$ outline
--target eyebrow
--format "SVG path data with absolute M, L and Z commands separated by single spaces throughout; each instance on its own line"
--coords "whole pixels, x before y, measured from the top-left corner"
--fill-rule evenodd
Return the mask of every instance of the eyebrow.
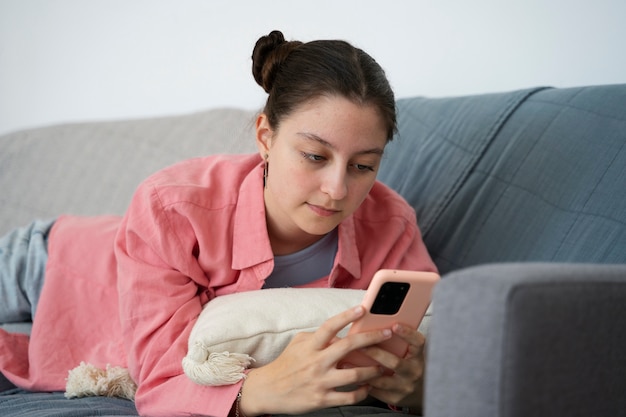
M 305 139 L 317 142 L 324 146 L 328 147 L 332 149 L 336 149 L 336 147 L 332 144 L 315 134 L 306 132 L 298 132 L 297 134 Z M 372 154 L 383 155 L 384 151 L 382 148 L 374 147 L 376 148 L 367 149 L 360 151 L 355 154 L 359 155 L 368 154 Z

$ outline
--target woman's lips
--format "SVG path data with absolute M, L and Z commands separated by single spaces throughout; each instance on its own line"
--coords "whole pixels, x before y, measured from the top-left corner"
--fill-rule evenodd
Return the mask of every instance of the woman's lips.
M 325 208 L 326 207 L 311 204 L 307 204 L 313 212 L 320 216 L 324 217 L 328 217 L 336 214 L 340 212 L 340 210 Z

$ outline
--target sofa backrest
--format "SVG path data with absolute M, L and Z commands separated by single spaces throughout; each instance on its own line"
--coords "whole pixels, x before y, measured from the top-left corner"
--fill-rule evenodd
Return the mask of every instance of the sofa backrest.
M 36 218 L 52 218 L 65 213 L 82 215 L 123 214 L 138 184 L 153 172 L 183 159 L 215 153 L 244 153 L 256 151 L 254 136 L 254 112 L 237 109 L 212 109 L 191 114 L 131 120 L 73 123 L 25 130 L 0 136 L 0 229 L 0 236 L 13 228 L 26 224 Z
M 442 272 L 482 263 L 513 261 L 546 261 L 626 263 L 626 84 L 563 89 L 539 88 L 495 94 L 435 99 L 417 97 L 398 100 L 399 133 L 386 150 L 379 178 L 397 190 L 415 207 L 426 244 Z M 148 119 L 62 125 L 28 130 L 0 136 L 0 234 L 34 219 L 53 217 L 63 213 L 86 214 L 123 213 L 138 183 L 151 173 L 181 159 L 213 153 L 256 152 L 253 133 L 254 112 L 233 109 L 216 109 L 194 114 Z
M 563 89 L 541 88 L 494 94 L 439 99 L 411 98 L 398 101 L 399 133 L 387 149 L 379 178 L 397 190 L 415 207 L 426 245 L 442 272 L 483 263 L 523 261 L 626 263 L 626 84 Z

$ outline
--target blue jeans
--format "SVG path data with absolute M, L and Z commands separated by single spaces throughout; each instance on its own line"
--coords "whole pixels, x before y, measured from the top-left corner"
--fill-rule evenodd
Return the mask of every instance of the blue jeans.
M 48 257 L 47 245 L 48 241 L 48 235 L 54 223 L 54 220 L 38 220 L 26 226 L 14 230 L 0 239 L 0 323 L 10 323 L 31 321 L 34 316 L 44 280 L 45 268 Z

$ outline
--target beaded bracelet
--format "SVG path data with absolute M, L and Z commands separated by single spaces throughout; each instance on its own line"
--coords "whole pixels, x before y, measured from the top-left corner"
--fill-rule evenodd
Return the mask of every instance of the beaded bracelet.
M 242 390 L 240 389 L 237 395 L 235 405 L 235 417 L 245 417 L 245 416 L 240 410 L 240 406 L 242 395 Z

